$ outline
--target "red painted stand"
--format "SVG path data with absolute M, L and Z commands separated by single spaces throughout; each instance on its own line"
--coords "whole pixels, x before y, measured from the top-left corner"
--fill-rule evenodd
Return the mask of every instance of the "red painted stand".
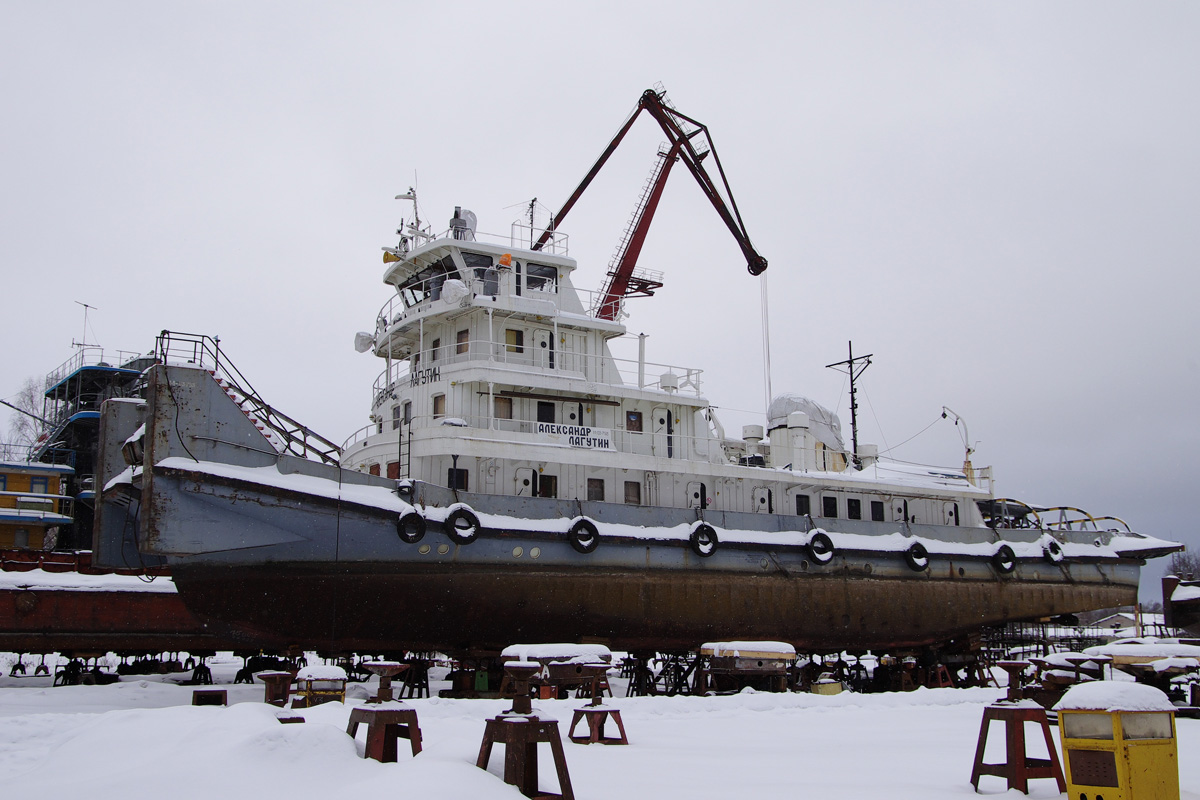
M 366 723 L 368 727 L 364 758 L 371 758 L 384 763 L 397 762 L 397 743 L 399 738 L 410 739 L 412 755 L 415 756 L 422 751 L 421 734 L 415 709 L 405 707 L 376 707 L 372 708 L 356 707 L 351 712 L 347 729 L 347 734 L 354 738 L 360 723 Z
M 1039 707 L 993 705 L 985 708 L 980 731 L 971 778 L 971 782 L 977 793 L 981 775 L 999 776 L 1006 779 L 1008 789 L 1016 788 L 1028 795 L 1028 780 L 1042 778 L 1055 778 L 1060 792 L 1066 792 L 1064 776 L 1053 740 L 1045 710 Z M 1003 721 L 1005 725 L 1006 761 L 1002 763 L 984 764 L 984 756 L 989 727 L 992 721 Z M 1029 758 L 1026 753 L 1024 725 L 1028 722 L 1038 723 L 1041 727 L 1050 759 Z
M 619 709 L 596 704 L 579 708 L 574 710 L 572 722 L 569 730 L 568 737 L 574 743 L 586 744 L 595 743 L 618 745 L 629 745 Z M 604 737 L 604 726 L 609 715 L 615 723 L 620 733 L 620 737 Z M 575 736 L 574 732 L 578 723 L 585 717 L 588 725 L 588 735 Z
M 503 715 L 486 721 L 485 733 L 477 761 L 477 767 L 487 770 L 493 744 L 497 742 L 505 744 L 504 781 L 517 787 L 526 797 L 574 799 L 557 722 L 533 717 Z M 561 794 L 541 793 L 538 789 L 538 761 L 537 746 L 539 742 L 549 743 L 553 754 Z
M 291 672 L 281 671 L 258 672 L 257 677 L 264 682 L 264 702 L 285 708 L 290 698 L 292 684 L 294 676 Z

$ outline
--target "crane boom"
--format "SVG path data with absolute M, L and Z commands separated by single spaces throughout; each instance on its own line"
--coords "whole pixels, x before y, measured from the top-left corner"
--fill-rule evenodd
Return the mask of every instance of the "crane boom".
M 665 98 L 665 92 L 649 89 L 642 94 L 636 108 L 626 120 L 592 167 L 532 247 L 540 251 L 619 145 L 643 110 L 648 112 L 659 124 L 668 140 L 669 150 L 659 154 L 664 160 L 642 200 L 620 249 L 597 313 L 602 318 L 615 320 L 621 298 L 634 291 L 630 288 L 636 261 L 672 164 L 677 160 L 684 163 L 734 237 L 746 258 L 748 272 L 759 276 L 767 267 L 767 261 L 753 247 L 706 126 L 674 109 Z M 720 182 L 715 182 L 701 162 L 711 154 Z M 653 293 L 643 287 L 639 293 Z M 704 144 L 697 148 L 697 140 Z

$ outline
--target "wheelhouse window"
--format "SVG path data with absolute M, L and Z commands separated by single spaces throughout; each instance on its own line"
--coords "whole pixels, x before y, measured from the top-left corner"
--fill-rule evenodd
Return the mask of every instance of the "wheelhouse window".
M 459 330 L 456 335 L 456 354 L 464 354 L 468 353 L 469 347 L 469 342 L 470 330 Z
M 883 501 L 871 501 L 871 519 L 875 522 L 881 522 L 885 521 L 885 507 Z
M 512 353 L 524 353 L 524 331 L 517 329 L 506 329 L 505 333 L 506 351 Z
M 643 432 L 643 415 L 641 411 L 631 411 L 626 411 L 626 430 L 630 432 Z
M 431 361 L 437 361 L 439 358 L 439 354 L 441 343 L 440 338 L 433 340 L 431 346 Z
M 31 477 L 30 484 L 30 494 L 47 494 L 49 490 L 49 479 L 44 476 Z
M 600 478 L 587 478 L 587 500 L 593 502 L 603 502 L 605 499 L 605 481 Z
M 636 481 L 624 481 L 624 503 L 632 505 L 641 505 L 641 484 Z
M 803 516 L 811 514 L 811 499 L 809 495 L 805 494 L 798 494 L 795 499 L 796 501 L 796 515 Z
M 550 266 L 527 263 L 526 286 L 531 290 L 550 292 L 557 292 L 557 268 Z
M 439 299 L 442 286 L 447 278 L 457 276 L 457 271 L 451 256 L 447 256 L 412 276 L 399 287 L 398 291 L 406 307 L 410 308 L 429 299 Z
M 444 416 L 446 412 L 446 398 L 444 394 L 433 395 L 432 401 L 433 407 L 433 418 L 439 418 Z
M 506 397 L 494 397 L 494 417 L 498 419 L 504 419 L 511 420 L 513 417 L 513 403 L 512 398 Z
M 822 496 L 822 516 L 828 518 L 838 518 L 838 502 L 836 496 Z
M 853 520 L 862 520 L 862 509 L 861 500 L 857 498 L 848 498 L 846 504 L 847 518 Z

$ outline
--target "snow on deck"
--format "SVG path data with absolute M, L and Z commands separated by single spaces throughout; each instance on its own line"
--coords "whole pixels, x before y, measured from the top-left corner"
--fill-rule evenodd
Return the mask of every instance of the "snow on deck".
M 787 643 L 771 641 L 729 641 L 705 643 L 701 647 L 701 652 L 717 657 L 740 657 L 743 652 L 757 656 L 763 654 L 770 654 L 785 658 L 794 658 L 796 654 L 795 648 Z
M 991 558 L 1001 545 L 1008 545 L 1017 557 L 1040 558 L 1050 538 L 1047 534 L 1036 541 L 956 542 L 906 535 L 898 529 L 890 534 L 850 534 L 816 528 L 808 532 L 743 530 L 713 526 L 720 542 L 749 544 L 805 546 L 818 533 L 826 533 L 836 549 L 900 553 L 920 542 L 930 554 Z M 155 466 L 169 469 L 197 472 L 328 499 L 337 499 L 402 514 L 415 510 L 412 505 L 402 500 L 389 487 L 348 484 L 302 474 L 283 474 L 275 467 L 244 467 L 209 461 L 195 461 L 181 457 L 165 458 Z M 566 534 L 581 517 L 541 519 L 482 513 L 462 502 L 443 507 L 424 507 L 417 512 L 430 521 L 441 523 L 456 509 L 471 509 L 484 528 L 519 532 L 549 532 Z M 1059 543 L 1065 558 L 1086 557 L 1120 558 L 1122 553 L 1170 543 L 1151 537 L 1114 535 L 1108 545 L 1097 539 L 1094 544 Z M 649 527 L 592 520 L 601 536 L 657 541 L 688 541 L 697 523 Z M 983 528 L 962 528 L 966 531 L 990 531 Z M 110 485 L 125 477 L 123 472 Z

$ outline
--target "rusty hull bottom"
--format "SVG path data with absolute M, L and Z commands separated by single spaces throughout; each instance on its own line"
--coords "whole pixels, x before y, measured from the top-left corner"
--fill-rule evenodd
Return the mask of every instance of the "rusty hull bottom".
M 333 651 L 381 652 L 404 649 L 486 653 L 514 643 L 594 641 L 622 650 L 682 650 L 719 640 L 775 640 L 789 642 L 804 651 L 898 648 L 943 642 L 990 624 L 1136 603 L 1136 587 L 1112 584 L 871 578 L 852 576 L 731 576 L 700 572 L 661 574 L 582 570 L 558 571 L 457 566 L 451 571 L 393 567 L 385 572 L 377 565 L 270 565 L 248 567 L 174 566 L 175 581 L 190 609 L 213 629 L 258 647 L 283 648 L 292 646 Z
M 27 589 L 0 590 L 0 651 L 24 653 L 85 652 L 143 652 L 150 653 L 233 649 L 235 642 L 212 634 L 186 607 L 178 594 L 155 592 L 83 591 Z

